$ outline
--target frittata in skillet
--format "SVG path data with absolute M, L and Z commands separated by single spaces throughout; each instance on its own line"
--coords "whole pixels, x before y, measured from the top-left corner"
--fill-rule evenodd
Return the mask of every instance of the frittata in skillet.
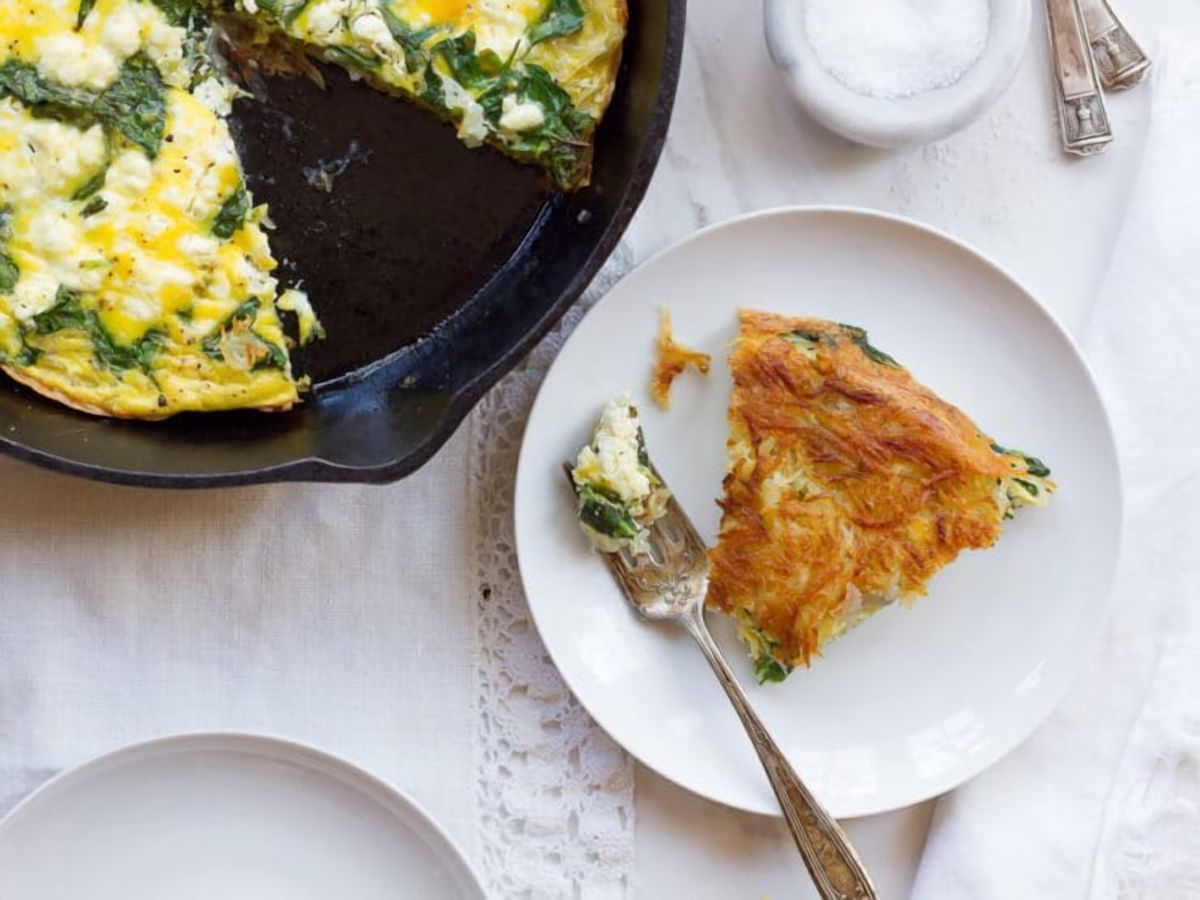
M 417 101 L 457 124 L 459 137 L 470 146 L 489 143 L 512 157 L 542 165 L 561 188 L 572 189 L 587 184 L 591 173 L 593 132 L 611 100 L 627 22 L 626 0 L 225 0 L 224 5 L 257 27 L 256 43 L 267 48 L 284 39 L 368 79 L 377 87 Z
M 340 63 L 381 88 L 415 99 L 454 121 L 467 144 L 489 143 L 516 158 L 542 164 L 561 187 L 586 185 L 591 167 L 591 135 L 611 96 L 626 23 L 623 0 L 87 0 L 0 1 L 0 369 L 44 395 L 91 413 L 156 420 L 181 412 L 243 408 L 286 410 L 300 398 L 277 308 L 296 312 L 301 340 L 322 334 L 305 295 L 293 289 L 280 294 L 266 232 L 267 211 L 253 204 L 226 121 L 236 91 L 210 52 L 215 27 L 250 34 L 237 53 L 270 57 L 279 43 Z
M 191 13 L 180 3 L 121 0 L 22 2 L 0 3 L 0 364 L 9 375 L 42 393 L 84 411 L 124 417 L 159 418 L 182 412 L 248 407 L 286 410 L 298 397 L 275 307 L 274 265 L 262 227 L 264 210 L 254 208 L 226 122 L 230 89 L 208 63 Z
M 890 603 L 922 595 L 929 580 L 964 549 L 991 547 L 1017 507 L 1044 505 L 1054 486 L 1048 469 L 1036 458 L 999 446 L 960 411 L 917 382 L 896 360 L 872 346 L 861 329 L 820 320 L 742 311 L 740 335 L 729 356 L 734 384 L 729 416 L 729 457 L 718 546 L 711 551 L 712 575 L 708 602 L 737 618 L 754 657 L 759 681 L 780 680 L 795 666 L 807 666 L 823 645 Z

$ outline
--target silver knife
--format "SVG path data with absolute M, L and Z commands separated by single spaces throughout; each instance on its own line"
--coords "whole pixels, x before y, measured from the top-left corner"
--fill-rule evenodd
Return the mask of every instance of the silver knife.
M 1110 90 L 1127 89 L 1140 82 L 1146 76 L 1151 61 L 1118 18 L 1106 0 L 1081 0 L 1081 7 L 1087 35 L 1104 86 Z
M 1064 150 L 1070 153 L 1087 156 L 1103 151 L 1114 138 L 1103 100 L 1090 45 L 1086 37 L 1079 0 L 1046 0 L 1047 17 L 1051 41 L 1051 57 Z

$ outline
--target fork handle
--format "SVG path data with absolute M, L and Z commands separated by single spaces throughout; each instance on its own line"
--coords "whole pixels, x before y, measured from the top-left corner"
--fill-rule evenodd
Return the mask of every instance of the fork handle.
M 681 620 L 701 648 L 739 716 L 767 774 L 790 831 L 816 887 L 824 900 L 875 900 L 877 894 L 868 874 L 838 823 L 817 801 L 787 760 L 751 707 L 748 699 L 723 658 L 705 623 L 703 604 L 695 604 Z

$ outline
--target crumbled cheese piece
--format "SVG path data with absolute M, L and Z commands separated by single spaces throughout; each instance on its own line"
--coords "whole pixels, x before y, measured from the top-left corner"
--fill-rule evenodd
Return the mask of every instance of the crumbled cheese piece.
M 352 21 L 350 29 L 353 36 L 362 44 L 371 49 L 375 50 L 385 56 L 390 56 L 400 49 L 386 23 L 380 14 L 376 12 L 368 12 L 358 16 Z
M 636 415 L 631 414 L 632 402 L 627 395 L 610 401 L 605 406 L 590 445 L 583 448 L 579 454 L 574 476 L 577 482 L 595 483 L 617 494 L 623 502 L 633 504 L 646 499 L 653 487 L 647 472 L 639 462 L 639 424 Z
M 467 90 L 449 75 L 440 75 L 447 108 L 461 112 L 461 118 L 458 127 L 458 137 L 469 147 L 478 147 L 485 141 L 489 133 L 483 108 Z
M 308 6 L 303 20 L 307 39 L 316 43 L 335 44 L 345 29 L 345 20 L 350 8 L 350 0 L 321 0 Z
M 44 272 L 22 272 L 22 276 L 11 296 L 11 307 L 18 320 L 26 323 L 34 316 L 52 307 L 59 287 L 58 280 L 51 274 Z
M 542 125 L 546 119 L 540 104 L 532 101 L 518 102 L 516 97 L 512 94 L 507 94 L 502 101 L 502 111 L 499 121 L 500 128 L 515 132 L 521 132 L 533 129 Z
M 213 77 L 202 81 L 193 92 L 193 96 L 206 107 L 218 116 L 227 117 L 232 113 L 232 103 L 238 94 L 238 90 L 234 85 L 219 78 Z
M 123 61 L 103 46 L 98 46 L 81 34 L 72 31 L 54 34 L 38 41 L 38 71 L 43 77 L 69 87 L 84 87 L 95 90 L 102 90 L 116 79 Z

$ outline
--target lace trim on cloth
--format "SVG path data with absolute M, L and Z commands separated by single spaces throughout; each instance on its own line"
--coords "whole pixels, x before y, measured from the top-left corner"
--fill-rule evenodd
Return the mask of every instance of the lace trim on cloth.
M 631 896 L 634 851 L 633 762 L 592 720 L 564 684 L 534 628 L 520 581 L 515 551 L 512 501 L 519 448 L 528 414 L 551 362 L 586 310 L 631 267 L 631 253 L 622 243 L 583 298 L 525 360 L 486 396 L 471 417 L 470 479 L 477 606 L 477 712 L 476 775 L 482 865 L 490 896 L 506 898 L 622 898 Z

